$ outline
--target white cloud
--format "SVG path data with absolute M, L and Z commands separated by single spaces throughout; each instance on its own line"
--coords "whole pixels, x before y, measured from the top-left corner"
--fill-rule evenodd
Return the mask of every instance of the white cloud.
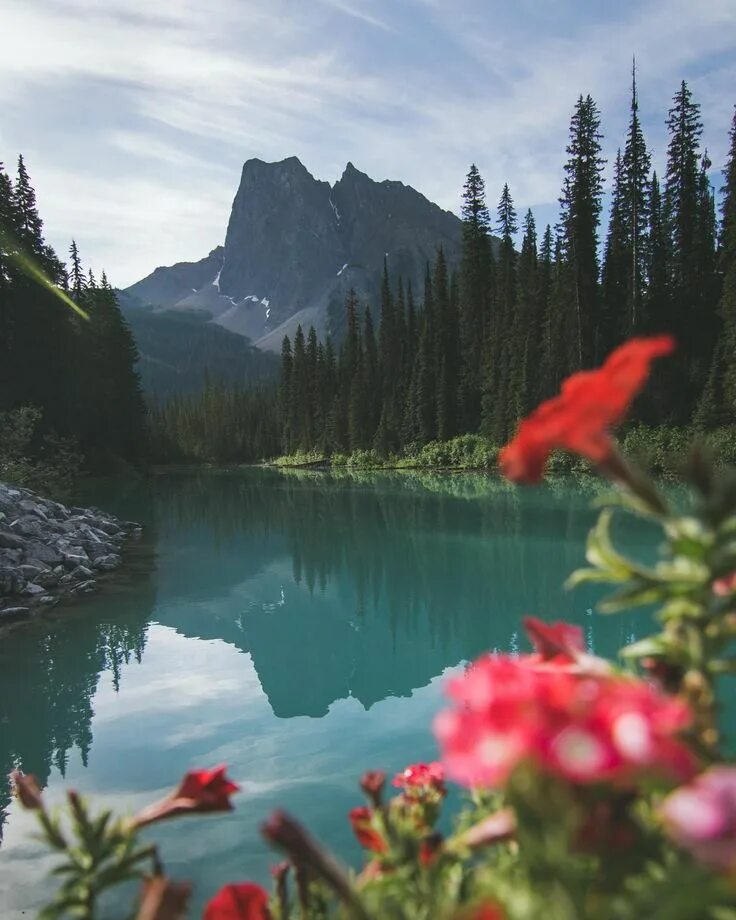
M 185 0 L 156 5 L 142 0 L 4 0 L 5 41 L 0 63 L 0 97 L 5 109 L 0 155 L 27 154 L 51 241 L 63 248 L 74 234 L 93 265 L 105 264 L 116 283 L 130 283 L 162 263 L 201 257 L 223 237 L 242 162 L 251 156 L 277 160 L 296 153 L 316 176 L 335 180 L 348 159 L 376 178 L 401 178 L 444 206 L 455 210 L 466 169 L 474 159 L 484 174 L 491 203 L 507 179 L 520 209 L 557 201 L 570 112 L 579 93 L 590 92 L 600 105 L 610 155 L 625 131 L 631 54 L 638 57 L 642 114 L 660 167 L 665 143 L 664 119 L 669 101 L 681 78 L 688 78 L 703 108 L 708 144 L 717 165 L 724 154 L 736 73 L 736 7 L 731 0 L 716 0 L 696 8 L 689 0 L 654 0 L 613 9 L 595 23 L 590 15 L 548 28 L 550 14 L 524 3 L 517 12 L 476 0 L 454 4 L 417 0 L 400 8 L 388 0 L 323 0 L 306 6 L 290 0 L 221 0 L 208 4 Z

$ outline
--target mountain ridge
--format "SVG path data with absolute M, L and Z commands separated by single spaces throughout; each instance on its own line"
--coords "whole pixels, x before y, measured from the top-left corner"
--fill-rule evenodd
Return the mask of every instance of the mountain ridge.
M 313 325 L 322 338 L 328 333 L 339 338 L 344 325 L 343 306 L 348 289 L 354 288 L 362 302 L 377 310 L 384 259 L 392 276 L 401 276 L 421 293 L 426 262 L 432 260 L 441 245 L 451 268 L 459 262 L 463 224 L 456 215 L 444 210 L 410 186 L 396 180 L 375 181 L 349 162 L 335 184 L 316 179 L 295 155 L 272 164 L 254 157 L 244 163 L 223 243 L 199 261 L 159 267 L 149 275 L 124 290 L 127 295 L 160 311 L 201 311 L 211 316 L 210 322 L 245 337 L 266 351 L 279 351 L 283 334 L 293 335 L 297 325 Z

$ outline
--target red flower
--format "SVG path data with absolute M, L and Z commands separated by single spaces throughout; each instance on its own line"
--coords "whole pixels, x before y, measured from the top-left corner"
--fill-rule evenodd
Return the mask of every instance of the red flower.
M 652 360 L 672 353 L 675 341 L 669 336 L 633 339 L 613 351 L 601 368 L 577 373 L 565 380 L 559 395 L 545 402 L 520 423 L 515 437 L 499 454 L 499 463 L 504 476 L 515 482 L 535 483 L 540 480 L 550 454 L 559 448 L 581 455 L 599 466 L 611 459 L 613 444 L 609 432 L 624 419 L 632 402 L 646 381 Z
M 271 920 L 271 914 L 268 908 L 268 893 L 258 885 L 251 883 L 230 884 L 223 887 L 206 905 L 203 920 Z
M 561 659 L 565 661 L 574 661 L 585 648 L 583 632 L 581 627 L 562 622 L 546 623 L 534 617 L 525 617 L 522 623 L 538 655 L 545 661 Z
M 403 771 L 395 776 L 393 780 L 393 786 L 404 789 L 407 796 L 421 795 L 424 791 L 432 791 L 444 795 L 446 791 L 444 783 L 445 776 L 443 764 L 439 762 L 432 762 L 428 764 L 419 763 L 406 767 Z
M 591 783 L 609 780 L 625 785 L 645 773 L 663 773 L 683 779 L 691 775 L 694 765 L 692 754 L 675 735 L 689 724 L 691 716 L 687 705 L 656 690 L 646 682 L 607 674 L 588 673 L 546 666 L 536 654 L 518 657 L 487 655 L 475 662 L 464 675 L 449 682 L 448 693 L 458 707 L 441 713 L 434 724 L 448 774 L 467 786 L 503 786 L 513 770 L 523 759 L 534 762 L 542 769 L 576 783 Z
M 233 810 L 229 797 L 239 790 L 239 786 L 226 777 L 226 766 L 222 765 L 209 770 L 196 770 L 187 772 L 178 787 L 167 797 L 140 812 L 133 820 L 134 827 L 141 827 L 174 816 L 187 813 L 204 813 Z
M 363 806 L 352 809 L 349 813 L 349 819 L 358 842 L 366 849 L 379 853 L 386 852 L 388 848 L 387 843 L 373 825 L 373 813 L 368 807 Z
M 454 915 L 455 920 L 506 920 L 506 915 L 502 908 L 494 902 L 484 901 L 471 908 Z

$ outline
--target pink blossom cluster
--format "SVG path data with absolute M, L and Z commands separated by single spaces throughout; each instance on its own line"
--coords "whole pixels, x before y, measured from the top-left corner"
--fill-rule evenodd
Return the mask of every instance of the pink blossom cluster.
M 623 786 L 635 783 L 644 774 L 662 774 L 681 781 L 692 776 L 696 765 L 692 754 L 679 734 L 691 724 L 691 712 L 684 702 L 666 695 L 647 682 L 598 669 L 583 667 L 582 637 L 564 624 L 545 625 L 533 620 L 529 632 L 537 650 L 529 656 L 487 655 L 480 658 L 461 676 L 450 681 L 447 693 L 457 706 L 439 714 L 434 725 L 448 775 L 463 785 L 474 787 L 502 787 L 520 762 L 531 762 L 543 770 L 574 783 L 612 782 Z

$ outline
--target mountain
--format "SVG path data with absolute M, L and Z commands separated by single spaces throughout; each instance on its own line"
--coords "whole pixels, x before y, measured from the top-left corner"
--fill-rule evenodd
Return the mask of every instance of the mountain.
M 434 259 L 438 247 L 442 246 L 451 267 L 459 261 L 462 231 L 460 218 L 434 204 L 412 188 L 397 181 L 376 182 L 349 163 L 342 176 L 334 185 L 315 179 L 295 156 L 274 164 L 251 158 L 245 163 L 228 224 L 224 247 L 218 246 L 200 261 L 160 268 L 125 291 L 136 303 L 151 304 L 155 312 L 201 312 L 212 325 L 245 337 L 261 349 L 277 352 L 286 333 L 293 337 L 297 324 L 314 325 L 319 335 L 341 336 L 345 295 L 351 287 L 377 314 L 384 257 L 392 277 L 402 276 L 421 297 L 426 262 Z

